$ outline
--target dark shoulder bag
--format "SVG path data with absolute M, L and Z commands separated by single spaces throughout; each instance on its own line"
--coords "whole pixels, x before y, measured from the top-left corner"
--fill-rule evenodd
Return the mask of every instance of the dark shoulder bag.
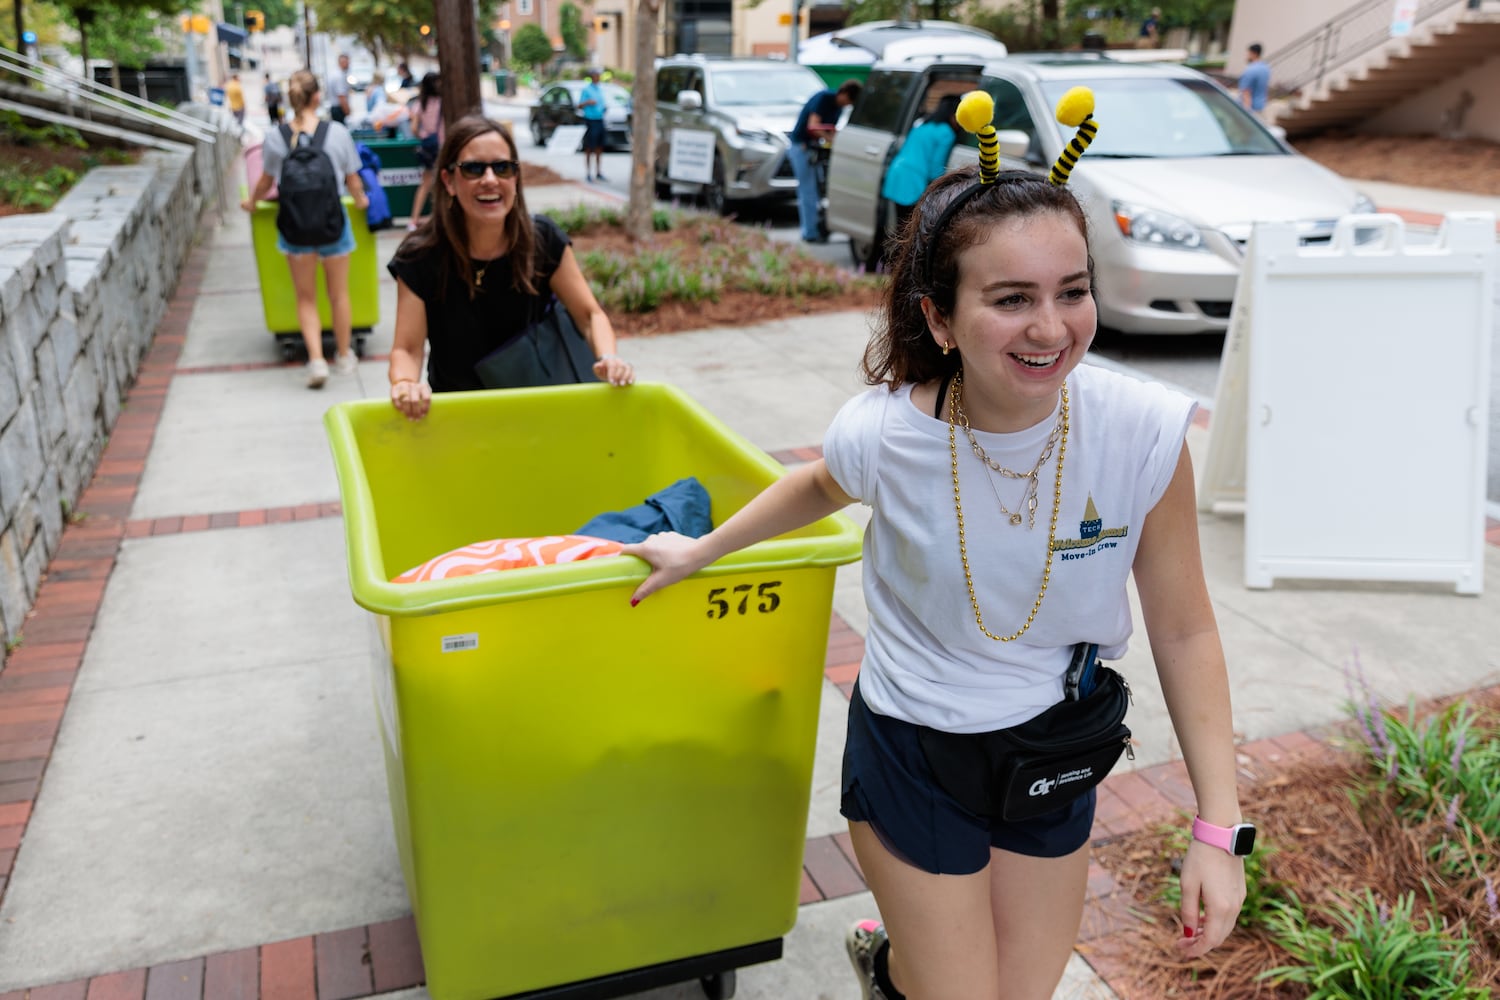
M 1131 700 L 1128 685 L 1119 673 L 1095 660 L 1096 645 L 1081 644 L 1064 684 L 1069 697 L 1020 725 L 985 733 L 957 734 L 919 727 L 918 742 L 938 784 L 963 807 L 976 815 L 1009 821 L 1023 820 L 1061 808 L 1100 783 L 1124 753 L 1134 757 L 1130 746 L 1131 732 L 1123 721 Z
M 566 308 L 553 295 L 548 302 L 540 319 L 474 364 L 474 371 L 485 389 L 496 389 L 597 382 L 593 369 L 595 358 L 586 339 L 573 322 Z

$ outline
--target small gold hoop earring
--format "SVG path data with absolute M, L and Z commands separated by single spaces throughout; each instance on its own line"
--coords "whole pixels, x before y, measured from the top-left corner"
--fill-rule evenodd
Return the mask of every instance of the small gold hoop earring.
M 951 343 L 944 343 L 942 347 L 942 354 L 945 356 L 949 355 L 950 351 L 952 347 Z

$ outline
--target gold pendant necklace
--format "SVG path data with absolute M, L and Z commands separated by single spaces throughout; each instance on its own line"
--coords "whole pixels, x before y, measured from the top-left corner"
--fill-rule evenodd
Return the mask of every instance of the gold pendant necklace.
M 995 635 L 985 627 L 977 598 L 967 557 L 964 521 L 962 509 L 957 447 L 956 443 L 957 423 L 956 414 L 961 406 L 961 370 L 955 373 L 949 392 L 949 434 L 950 458 L 961 560 L 970 601 L 979 630 L 988 638 L 1002 642 L 1013 641 L 1025 633 L 1033 622 L 1045 597 L 1050 580 L 1050 572 L 1061 500 L 1061 486 L 1069 423 L 1069 400 L 1066 383 L 1062 385 L 1054 495 L 1043 574 L 1039 591 L 1031 610 L 1022 626 L 1010 635 L 1004 636 Z M 1013 524 L 1018 523 L 1016 515 L 1011 515 Z
M 961 390 L 950 405 L 950 417 L 957 420 L 964 430 L 974 454 L 990 469 L 1008 478 L 1026 481 L 1019 507 L 1025 507 L 1028 518 L 1028 530 L 1035 527 L 1035 514 L 1038 504 L 1039 470 L 1048 461 L 1059 441 L 1063 426 L 1061 411 L 1036 462 L 1030 470 L 1024 473 L 1011 470 L 990 458 L 985 450 L 979 443 L 962 404 Z M 997 504 L 1013 526 L 1020 526 L 1023 518 L 1021 510 L 1011 512 L 1001 500 L 992 478 L 987 475 Z M 955 381 L 961 382 L 961 372 L 955 374 Z
M 482 286 L 484 276 L 488 268 L 494 261 L 486 262 L 484 266 L 475 268 L 475 288 L 483 287 Z

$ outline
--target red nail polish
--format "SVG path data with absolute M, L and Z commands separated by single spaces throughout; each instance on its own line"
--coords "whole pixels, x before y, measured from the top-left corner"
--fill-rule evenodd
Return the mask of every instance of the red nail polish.
M 1183 931 L 1183 937 L 1186 939 L 1190 939 L 1194 937 L 1194 931 L 1192 927 L 1184 926 Z
M 639 598 L 632 598 L 630 603 L 633 608 L 639 604 Z

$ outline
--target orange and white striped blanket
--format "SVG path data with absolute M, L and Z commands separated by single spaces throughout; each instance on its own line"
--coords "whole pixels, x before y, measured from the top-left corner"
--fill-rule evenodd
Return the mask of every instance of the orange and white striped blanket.
M 491 540 L 474 543 L 439 555 L 393 578 L 394 583 L 408 583 L 448 579 L 525 567 L 565 563 L 618 554 L 623 547 L 622 543 L 605 539 L 576 535 L 565 535 Z

